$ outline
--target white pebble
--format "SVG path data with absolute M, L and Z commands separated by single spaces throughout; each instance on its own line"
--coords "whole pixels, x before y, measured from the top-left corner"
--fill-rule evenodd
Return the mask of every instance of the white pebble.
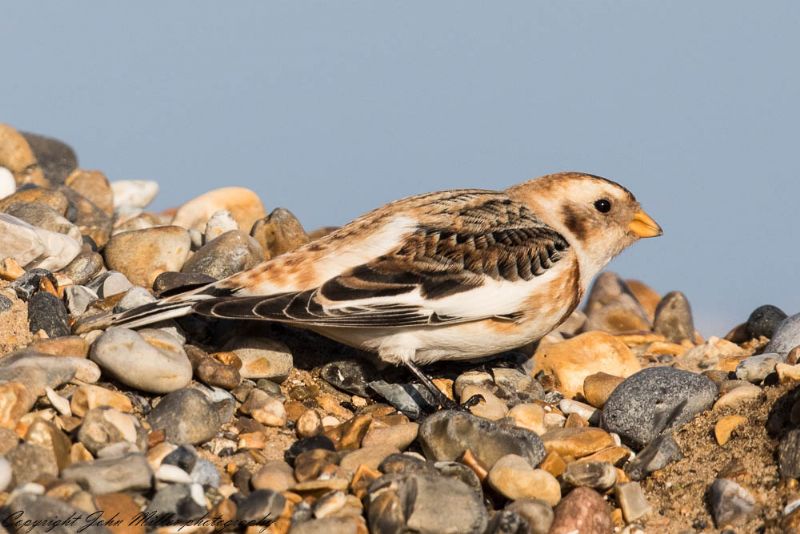
M 164 482 L 188 484 L 192 483 L 191 476 L 178 466 L 169 464 L 164 464 L 162 463 L 156 471 L 155 475 L 158 480 Z
M 12 478 L 12 469 L 10 464 L 4 456 L 0 456 L 0 491 L 4 491 L 8 487 L 11 482 Z
M 125 207 L 125 212 L 137 208 L 145 208 L 155 197 L 159 191 L 159 187 L 158 183 L 154 181 L 136 180 L 121 180 L 111 182 L 115 211 Z
M 14 177 L 10 170 L 4 167 L 0 166 L 0 198 L 4 198 L 11 195 L 16 191 L 16 185 Z
M 238 230 L 239 227 L 229 210 L 221 210 L 214 213 L 209 219 L 206 224 L 204 235 L 204 242 L 207 243 L 227 232 L 233 230 Z
M 61 415 L 68 416 L 72 416 L 72 414 L 70 406 L 70 402 L 65 398 L 56 393 L 53 389 L 48 386 L 45 389 L 46 395 L 51 404 Z

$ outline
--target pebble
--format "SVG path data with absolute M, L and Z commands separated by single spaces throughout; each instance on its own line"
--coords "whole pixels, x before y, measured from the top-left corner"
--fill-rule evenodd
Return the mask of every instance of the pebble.
M 159 403 L 148 416 L 148 421 L 153 429 L 163 429 L 168 441 L 175 444 L 196 444 L 206 442 L 215 436 L 222 423 L 215 408 L 204 394 L 194 389 L 182 389 L 164 396 Z
M 520 428 L 509 428 L 501 426 L 496 423 L 461 412 L 442 410 L 426 418 L 420 426 L 418 440 L 426 457 L 438 461 L 453 461 L 459 459 L 468 449 L 486 468 L 491 468 L 497 460 L 508 454 L 516 454 L 522 457 L 532 466 L 538 465 L 545 456 L 545 449 L 541 439 L 533 432 Z
M 621 341 L 615 337 L 603 332 L 588 332 L 556 344 L 545 345 L 538 348 L 534 357 L 535 361 L 534 375 L 541 371 L 552 375 L 556 378 L 558 390 L 568 399 L 584 394 L 583 385 L 585 378 L 599 372 L 603 372 L 626 378 L 641 368 L 638 360 L 629 348 Z
M 729 440 L 734 430 L 747 422 L 747 418 L 740 415 L 730 415 L 722 418 L 715 424 L 714 433 L 717 443 L 721 446 L 725 445 Z
M 119 313 L 139 307 L 156 301 L 155 297 L 143 287 L 135 286 L 128 290 L 119 302 L 114 306 L 113 313 Z
M 138 419 L 132 415 L 124 413 L 112 408 L 93 408 L 86 413 L 77 435 L 78 439 L 92 454 L 97 455 L 100 450 L 115 443 L 127 443 L 136 445 L 138 450 L 144 451 L 146 447 L 146 433 Z
M 43 330 L 49 338 L 55 338 L 63 336 L 68 336 L 71 332 L 68 323 L 68 312 L 62 300 L 52 294 L 41 291 L 32 296 L 28 302 L 29 329 L 33 333 Z
M 153 473 L 144 455 L 137 452 L 120 457 L 94 460 L 95 461 L 73 464 L 62 471 L 61 477 L 65 480 L 75 481 L 86 487 L 94 494 L 101 494 L 132 490 L 147 490 L 151 488 Z
M 111 216 L 114 214 L 114 206 L 113 191 L 107 178 L 102 172 L 95 170 L 76 169 L 68 176 L 64 182 L 66 186 L 80 194 L 86 198 L 103 211 L 106 215 Z
M 0 248 L 3 252 L 4 257 L 13 259 L 21 265 L 29 268 L 37 267 L 53 271 L 59 270 L 67 265 L 77 256 L 81 249 L 80 243 L 69 236 L 35 227 L 15 217 L 4 213 L 0 213 Z
M 284 208 L 276 208 L 266 217 L 258 220 L 252 227 L 251 235 L 256 239 L 265 251 L 273 258 L 277 256 L 296 249 L 310 241 L 308 236 L 298 219 L 288 210 Z
M 69 264 L 59 272 L 72 280 L 73 284 L 80 285 L 86 284 L 92 279 L 97 276 L 104 267 L 104 261 L 101 255 L 96 252 L 88 250 L 84 250 L 77 255 Z
M 642 480 L 650 474 L 664 468 L 670 464 L 683 458 L 683 454 L 671 434 L 662 434 L 654 439 L 629 462 L 625 466 L 625 473 L 634 481 Z
M 268 426 L 277 427 L 285 426 L 287 419 L 286 411 L 282 402 L 263 391 L 258 389 L 253 389 L 248 396 L 246 402 L 239 408 L 243 413 L 247 414 L 260 423 Z
M 596 423 L 599 418 L 601 412 L 597 408 L 578 401 L 567 399 L 562 399 L 558 404 L 559 409 L 566 415 L 577 415 L 587 422 Z
M 78 193 L 66 187 L 60 187 L 59 190 L 68 198 L 70 206 L 70 218 L 78 227 L 82 235 L 93 241 L 95 245 L 99 248 L 105 247 L 112 232 L 113 226 L 112 219 L 104 212 L 90 201 Z
M 188 522 L 202 517 L 207 513 L 202 487 L 195 484 L 173 484 L 165 486 L 157 491 L 144 512 L 145 515 L 156 515 L 164 514 L 175 522 Z
M 291 351 L 284 343 L 263 337 L 236 337 L 226 344 L 223 350 L 233 352 L 241 362 L 240 375 L 244 378 L 254 379 L 265 378 L 278 382 L 283 382 L 288 376 L 293 367 L 293 359 Z
M 481 502 L 481 495 L 465 483 L 455 478 L 439 476 L 429 473 L 412 473 L 405 475 L 392 475 L 381 478 L 371 486 L 367 506 L 367 513 L 370 532 L 385 534 L 397 532 L 417 532 L 421 534 L 449 533 L 482 534 L 488 525 L 487 513 Z
M 23 382 L 31 393 L 36 396 L 44 395 L 48 386 L 54 389 L 75 378 L 82 381 L 92 383 L 96 382 L 100 376 L 100 369 L 94 363 L 83 358 L 66 357 L 54 357 L 47 355 L 42 355 L 32 352 L 18 352 L 4 357 L 0 362 L 0 381 L 16 381 Z
M 280 493 L 285 491 L 294 486 L 296 482 L 293 469 L 285 462 L 280 460 L 276 460 L 265 463 L 251 478 L 251 484 L 255 490 L 264 489 Z
M 180 271 L 191 274 L 203 274 L 218 279 L 226 278 L 234 274 L 251 268 L 264 260 L 264 252 L 258 243 L 246 233 L 239 230 L 230 230 L 209 242 L 198 250 L 187 260 Z
M 737 366 L 735 372 L 737 379 L 744 380 L 753 383 L 761 383 L 769 375 L 775 371 L 776 366 L 784 360 L 784 357 L 776 353 L 764 353 L 755 356 L 751 356 L 742 360 Z
M 375 428 L 372 424 L 361 442 L 364 447 L 381 444 L 385 444 L 399 450 L 404 450 L 410 446 L 417 438 L 419 430 L 419 424 L 415 422 L 408 422 L 391 426 Z
M 0 163 L 13 174 L 18 185 L 29 183 L 47 183 L 30 145 L 23 135 L 11 126 L 6 124 L 0 124 Z
M 210 386 L 231 390 L 237 387 L 241 382 L 241 376 L 239 370 L 242 364 L 238 357 L 233 352 L 224 352 L 216 353 L 212 356 L 197 347 L 188 344 L 185 349 L 197 379 Z
M 509 406 L 540 400 L 544 398 L 544 390 L 542 385 L 538 381 L 516 369 L 510 368 L 497 367 L 492 369 L 492 375 L 496 389 L 495 394 Z
M 130 495 L 123 493 L 110 493 L 112 494 L 99 495 L 94 498 L 96 502 L 98 510 L 102 510 L 102 519 L 110 525 L 112 521 L 120 521 L 119 525 L 108 527 L 115 534 L 145 534 L 145 526 L 137 521 L 137 517 L 140 513 L 140 509 L 135 500 Z
M 711 486 L 709 499 L 715 523 L 718 528 L 722 529 L 729 526 L 733 526 L 745 522 L 754 511 L 755 507 L 755 499 L 747 490 L 732 480 L 721 478 L 717 478 Z
M 339 466 L 346 471 L 354 474 L 359 467 L 364 466 L 370 469 L 377 469 L 386 458 L 392 454 L 399 453 L 400 450 L 388 444 L 375 444 L 377 445 L 362 446 L 362 448 L 355 450 L 344 455 L 339 462 Z
M 107 271 L 90 281 L 87 287 L 95 292 L 102 300 L 112 296 L 124 293 L 131 289 L 133 285 L 124 274 L 116 271 Z
M 565 482 L 575 487 L 588 487 L 600 491 L 604 491 L 613 487 L 617 479 L 617 473 L 613 464 L 606 462 L 573 462 L 568 464 L 562 478 Z
M 528 531 L 523 531 L 527 534 L 547 534 L 552 524 L 554 516 L 552 508 L 546 502 L 536 499 L 519 499 L 508 504 L 504 509 L 515 513 L 524 518 L 528 524 Z
M 606 501 L 595 491 L 589 488 L 579 487 L 568 493 L 560 502 L 554 511 L 554 518 L 548 534 L 611 534 L 614 530 L 610 512 Z
M 630 523 L 639 520 L 649 513 L 652 509 L 646 498 L 642 489 L 638 482 L 619 483 L 615 488 L 615 496 L 622 510 L 623 516 L 626 522 Z
M 4 212 L 38 228 L 68 236 L 77 242 L 81 242 L 82 238 L 80 230 L 71 222 L 56 211 L 45 204 L 37 203 L 15 203 L 7 207 Z
M 91 350 L 91 359 L 99 364 L 103 370 L 124 384 L 147 392 L 166 393 L 178 390 L 188 385 L 192 377 L 192 369 L 191 364 L 179 340 L 166 333 L 153 329 L 147 329 L 137 332 L 125 328 L 113 327 L 105 331 L 94 343 Z
M 175 272 L 167 271 L 159 275 L 154 282 L 153 287 L 154 292 L 161 297 L 187 289 L 204 285 L 215 282 L 215 278 L 202 274 L 196 274 Z
M 737 387 L 721 395 L 713 405 L 713 410 L 721 410 L 725 408 L 738 408 L 747 403 L 759 400 L 764 397 L 764 392 L 760 387 L 747 383 L 745 386 Z
M 508 409 L 507 405 L 495 395 L 487 388 L 481 386 L 471 385 L 467 385 L 463 390 L 460 396 L 461 402 L 465 402 L 474 396 L 479 396 L 483 399 L 470 407 L 470 412 L 476 416 L 495 421 L 501 419 L 506 416 Z
M 788 479 L 793 479 L 800 478 L 800 429 L 792 429 L 781 440 L 778 447 L 778 461 L 781 477 Z
M 515 406 L 510 409 L 507 415 L 513 422 L 517 426 L 532 431 L 541 436 L 547 430 L 544 423 L 545 413 L 544 408 L 538 404 L 531 403 L 527 404 L 520 404 Z
M 746 331 L 750 338 L 757 339 L 763 336 L 769 338 L 773 337 L 780 324 L 787 318 L 787 314 L 777 307 L 772 305 L 764 305 L 755 309 L 750 315 L 745 325 Z
M 55 454 L 46 448 L 41 446 L 29 443 L 20 443 L 6 453 L 5 458 L 10 463 L 13 475 L 13 485 L 17 486 L 43 479 L 54 478 L 58 476 L 59 470 Z
M 602 331 L 612 334 L 619 334 L 632 332 L 647 331 L 651 330 L 651 322 L 641 305 L 625 282 L 615 273 L 607 271 L 597 276 L 589 294 L 584 312 L 588 315 L 584 331 Z
M 6 491 L 11 484 L 13 476 L 12 466 L 8 460 L 4 456 L 0 456 L 0 491 Z
M 488 483 L 496 491 L 505 497 L 512 500 L 523 499 L 539 499 L 554 507 L 561 499 L 561 488 L 555 477 L 543 469 L 534 469 L 522 456 L 510 454 L 500 458 L 492 467 L 488 475 Z
M 191 241 L 185 229 L 177 226 L 164 226 L 118 233 L 111 237 L 103 252 L 107 267 L 123 273 L 133 284 L 149 288 L 160 274 L 167 271 L 180 271 L 189 256 Z
M 430 392 L 425 387 L 420 384 L 397 384 L 391 383 L 381 380 L 376 380 L 368 383 L 368 387 L 399 411 L 413 419 L 419 419 L 423 414 L 432 412 L 438 407 Z
M 5 167 L 0 166 L 0 200 L 11 195 L 16 191 L 16 184 L 13 175 L 10 170 Z
M 21 132 L 31 149 L 46 180 L 53 184 L 63 184 L 68 176 L 77 166 L 77 156 L 72 148 L 67 144 L 55 138 L 28 132 Z
M 677 362 L 676 367 L 687 370 L 694 371 L 717 368 L 718 367 L 727 371 L 733 370 L 741 359 L 748 355 L 747 351 L 732 342 L 712 336 L 706 342 L 688 350 L 681 356 Z
M 213 190 L 203 194 L 183 204 L 178 210 L 173 219 L 172 224 L 188 229 L 203 231 L 208 220 L 215 213 L 222 210 L 229 211 L 241 230 L 249 232 L 257 220 L 265 217 L 265 211 L 260 199 L 253 191 L 240 187 L 226 187 Z
M 228 210 L 220 210 L 212 215 L 207 222 L 203 234 L 204 243 L 208 243 L 227 232 L 234 230 L 239 230 L 238 225 Z
M 584 379 L 583 390 L 583 394 L 588 403 L 595 408 L 601 409 L 605 404 L 611 394 L 618 385 L 624 381 L 624 378 L 603 372 L 599 372 L 588 376 Z
M 19 528 L 14 532 L 33 532 L 37 534 L 43 532 L 54 534 L 73 534 L 76 530 L 76 526 L 80 524 L 82 534 L 111 534 L 112 531 L 99 523 L 88 520 L 89 516 L 86 511 L 56 498 L 30 493 L 19 493 L 7 505 L 8 517 L 23 517 L 22 526 L 26 521 L 30 521 L 29 526 Z M 66 521 L 70 518 L 75 518 L 74 525 L 69 524 L 63 524 L 52 527 L 47 523 L 55 518 L 62 518 Z M 10 524 L 13 524 L 13 519 L 9 519 Z
M 580 458 L 616 445 L 613 439 L 609 433 L 599 428 L 589 427 L 573 427 L 571 428 L 559 428 L 548 430 L 541 438 L 547 452 L 555 452 L 564 457 Z
M 154 181 L 138 180 L 118 180 L 110 182 L 110 186 L 113 193 L 113 202 L 115 211 L 127 211 L 135 209 L 142 209 L 148 206 L 158 193 L 159 189 L 158 183 Z
M 192 477 L 185 471 L 178 466 L 167 464 L 163 464 L 156 470 L 155 475 L 156 479 L 162 482 L 184 484 L 192 484 Z
M 800 314 L 796 314 L 784 320 L 778 325 L 772 338 L 763 351 L 765 353 L 777 353 L 784 356 L 789 353 L 792 349 L 800 345 Z
M 323 429 L 322 419 L 316 410 L 308 409 L 296 420 L 296 432 L 299 438 L 307 438 L 315 436 L 321 433 Z
M 709 379 L 701 375 L 667 367 L 655 367 L 642 370 L 627 379 L 616 388 L 603 408 L 603 424 L 606 429 L 619 435 L 626 442 L 640 448 L 645 446 L 663 431 L 678 427 L 689 421 L 696 415 L 710 408 L 717 396 L 717 386 Z
M 695 333 L 694 323 L 690 305 L 688 300 L 684 294 L 678 291 L 674 291 L 665 295 L 657 307 L 653 324 L 653 331 L 664 336 L 667 340 L 675 343 L 679 343 L 684 340 L 693 340 Z

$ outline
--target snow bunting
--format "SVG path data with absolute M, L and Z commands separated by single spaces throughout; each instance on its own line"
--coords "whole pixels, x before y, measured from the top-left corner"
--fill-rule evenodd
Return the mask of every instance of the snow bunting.
M 375 353 L 385 362 L 405 365 L 428 386 L 433 386 L 417 366 L 437 361 L 473 359 L 509 350 L 540 339 L 567 318 L 576 307 L 593 277 L 615 256 L 638 239 L 661 235 L 661 228 L 641 208 L 631 192 L 610 180 L 583 173 L 558 173 L 525 182 L 502 191 L 466 189 L 423 194 L 392 202 L 363 216 L 328 235 L 229 278 L 106 319 L 103 324 L 136 327 L 193 313 L 216 318 L 276 321 L 308 329 L 348 345 Z M 90 319 L 80 330 L 96 327 L 97 322 Z

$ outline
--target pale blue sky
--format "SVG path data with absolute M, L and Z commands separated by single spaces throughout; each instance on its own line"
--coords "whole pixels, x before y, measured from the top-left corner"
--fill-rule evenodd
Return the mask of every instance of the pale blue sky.
M 790 313 L 800 311 L 798 227 L 800 90 L 800 2 L 689 1 L 417 2 L 221 2 L 178 0 L 167 2 L 8 2 L 0 18 L 0 122 L 65 139 L 77 150 L 83 167 L 103 169 L 111 179 L 138 178 L 159 180 L 162 190 L 155 207 L 166 208 L 219 185 L 243 185 L 258 191 L 268 208 L 287 206 L 308 228 L 342 223 L 386 201 L 413 193 L 456 187 L 500 188 L 539 175 L 560 170 L 582 170 L 612 178 L 630 187 L 665 230 L 663 238 L 640 243 L 610 265 L 625 276 L 643 279 L 662 292 L 679 288 L 688 294 L 703 334 L 722 334 L 761 303 L 774 303 Z

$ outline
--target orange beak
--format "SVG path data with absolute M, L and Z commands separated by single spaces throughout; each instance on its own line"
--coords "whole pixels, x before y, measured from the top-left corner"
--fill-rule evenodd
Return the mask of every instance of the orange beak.
M 629 230 L 631 231 L 640 238 L 647 238 L 656 237 L 662 235 L 663 231 L 659 225 L 644 211 L 640 209 L 640 210 L 636 212 L 633 219 L 629 224 Z

